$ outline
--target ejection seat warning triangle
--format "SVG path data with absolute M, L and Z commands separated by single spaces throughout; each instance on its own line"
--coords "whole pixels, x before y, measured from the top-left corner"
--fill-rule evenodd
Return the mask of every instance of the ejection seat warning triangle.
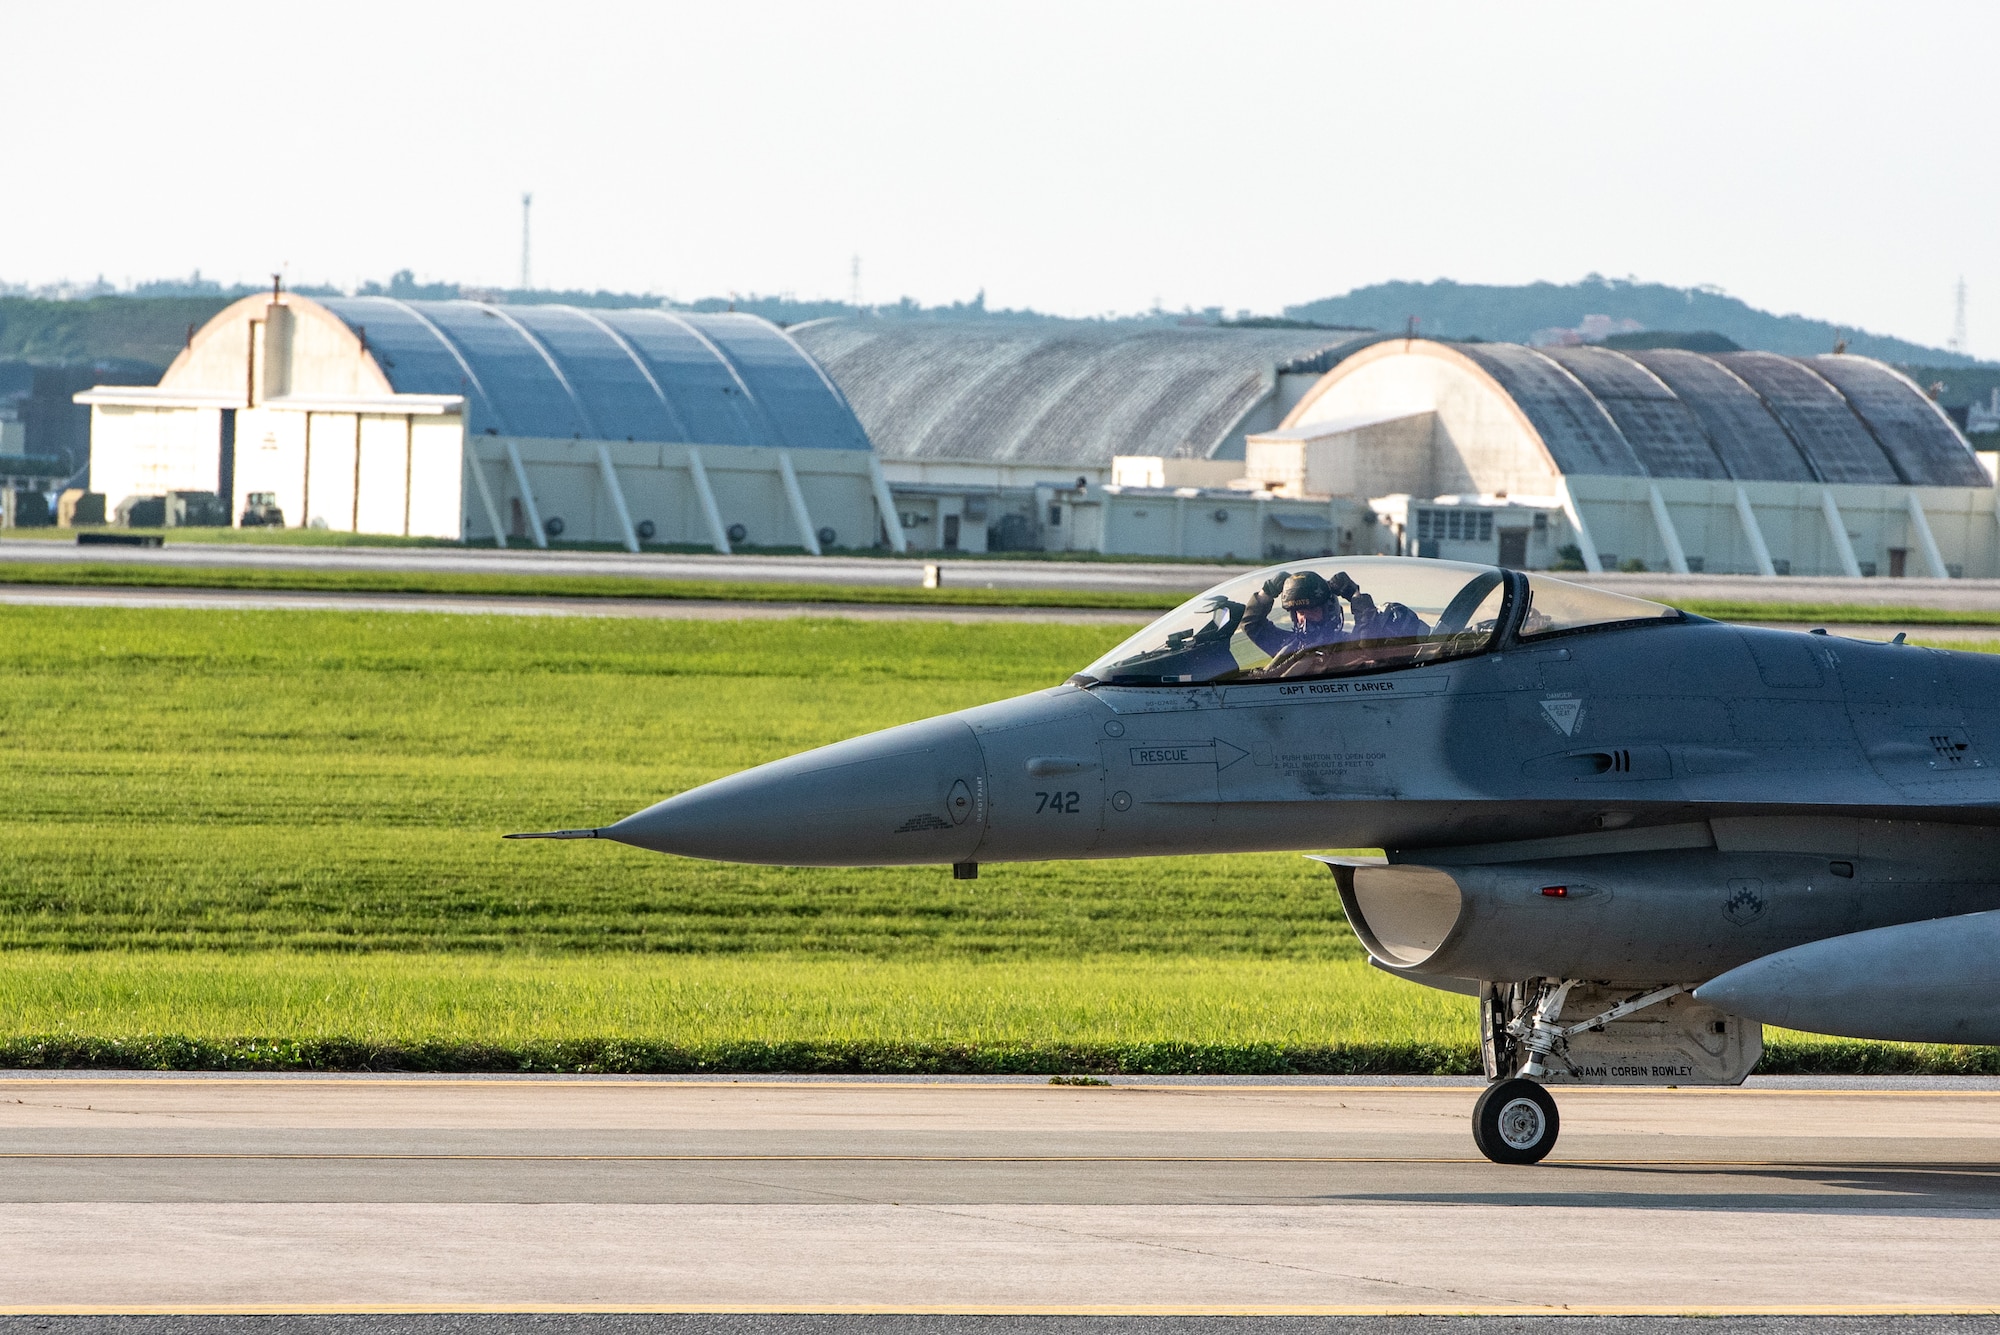
M 1546 699 L 1541 702 L 1542 711 L 1549 723 L 1564 737 L 1572 736 L 1579 720 L 1583 702 L 1579 698 L 1566 698 Z

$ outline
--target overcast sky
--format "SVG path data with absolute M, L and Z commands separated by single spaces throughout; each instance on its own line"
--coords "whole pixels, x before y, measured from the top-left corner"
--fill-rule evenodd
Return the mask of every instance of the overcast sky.
M 520 192 L 534 190 L 536 285 L 654 291 L 684 299 L 736 291 L 846 298 L 857 252 L 865 301 L 965 299 L 1074 314 L 1214 306 L 1263 312 L 1381 280 L 1570 281 L 1593 271 L 1681 285 L 1713 283 L 1753 303 L 1942 345 L 1951 333 L 1954 282 L 1969 282 L 1971 351 L 2000 358 L 2000 105 L 1989 73 L 2000 50 L 2000 5 L 1919 3 L 1316 4 L 839 4 L 69 4 L 13 0 L 0 9 L 0 116 L 12 129 L 0 197 L 0 281 L 184 276 L 257 281 L 282 264 L 295 281 L 349 285 L 408 266 L 423 277 L 512 286 L 520 272 Z

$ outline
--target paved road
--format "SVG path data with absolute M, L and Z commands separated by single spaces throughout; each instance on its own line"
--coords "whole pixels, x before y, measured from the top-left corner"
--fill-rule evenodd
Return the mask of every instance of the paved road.
M 1034 1313 L 1769 1312 L 2000 1310 L 2000 1091 L 1987 1082 L 1897 1090 L 1855 1082 L 1734 1090 L 1566 1090 L 1560 1159 L 1533 1169 L 1501 1169 L 1472 1155 L 1466 1123 L 1473 1090 L 1453 1085 L 1216 1082 L 1059 1089 L 1024 1081 L 0 1077 L 0 1311 L 564 1311 Z
M 0 539 L 0 562 L 71 562 L 79 560 L 232 568 L 614 575 L 663 579 L 747 580 L 855 585 L 920 585 L 924 558 L 812 557 L 505 550 L 482 548 L 355 548 L 246 544 L 173 543 L 159 549 L 78 546 L 58 539 Z M 1736 575 L 1574 574 L 1564 578 L 1670 602 L 1689 599 L 1882 604 L 1961 610 L 2000 610 L 2000 580 L 1786 578 L 1771 580 Z M 1071 589 L 1101 591 L 1197 591 L 1245 570 L 1240 566 L 1169 563 L 1075 562 L 962 558 L 943 562 L 946 585 L 1004 589 Z

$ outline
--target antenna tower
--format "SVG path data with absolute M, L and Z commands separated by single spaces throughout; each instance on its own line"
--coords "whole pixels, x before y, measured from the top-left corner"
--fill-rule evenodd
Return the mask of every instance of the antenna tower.
M 1967 285 L 1962 275 L 1957 282 L 1955 292 L 1955 314 L 1952 335 L 1948 345 L 1951 351 L 1963 354 L 1967 352 L 1968 339 L 1966 314 L 1967 298 Z
M 531 192 L 524 192 L 522 196 L 522 247 L 521 252 L 520 287 L 524 292 L 532 288 L 530 215 L 533 196 Z

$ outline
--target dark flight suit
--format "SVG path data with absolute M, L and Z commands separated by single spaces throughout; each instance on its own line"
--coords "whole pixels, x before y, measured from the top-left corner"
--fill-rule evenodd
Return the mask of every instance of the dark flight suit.
M 1365 593 L 1357 593 L 1351 600 L 1355 615 L 1355 625 L 1347 626 L 1337 601 L 1329 601 L 1325 618 L 1318 624 L 1300 626 L 1288 631 L 1273 624 L 1270 618 L 1274 608 L 1258 609 L 1253 605 L 1241 623 L 1242 632 L 1262 650 L 1276 659 L 1308 652 L 1312 650 L 1365 637 L 1365 626 L 1377 615 L 1373 599 Z

